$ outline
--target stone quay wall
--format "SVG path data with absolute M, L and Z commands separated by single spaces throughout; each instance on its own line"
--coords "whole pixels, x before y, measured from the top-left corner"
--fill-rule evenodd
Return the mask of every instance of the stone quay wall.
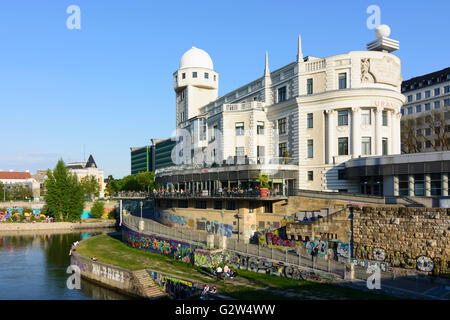
M 130 270 L 92 260 L 83 256 L 76 252 L 75 251 L 71 257 L 71 265 L 76 265 L 80 270 L 81 277 L 85 278 L 95 283 L 122 293 L 136 297 L 144 297 L 145 295 L 142 288 L 134 275 Z
M 112 228 L 116 226 L 116 220 L 106 220 L 101 222 L 97 222 L 85 223 L 87 222 L 78 223 L 62 222 L 44 223 L 40 222 L 36 223 L 0 223 L 0 232 L 5 231 L 25 231 L 48 230 L 68 230 L 85 229 L 108 228 Z
M 367 207 L 359 208 L 353 207 L 353 255 L 355 259 L 382 261 L 393 267 L 400 267 L 408 269 L 413 269 L 445 275 L 450 275 L 449 265 L 450 249 L 450 209 L 444 208 L 431 208 Z

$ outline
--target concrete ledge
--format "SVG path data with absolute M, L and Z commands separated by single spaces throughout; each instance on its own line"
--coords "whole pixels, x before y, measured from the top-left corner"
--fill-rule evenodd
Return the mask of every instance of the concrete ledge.
M 82 277 L 100 285 L 130 296 L 141 298 L 145 296 L 132 271 L 119 267 L 95 261 L 81 255 L 77 252 L 74 252 L 71 258 L 70 264 L 78 266 Z
M 61 222 L 45 223 L 0 223 L 0 233 L 3 231 L 22 231 L 45 230 L 73 230 L 78 229 L 111 228 L 116 225 L 116 220 L 106 220 L 106 221 L 91 223 L 84 223 L 86 222 L 78 223 Z

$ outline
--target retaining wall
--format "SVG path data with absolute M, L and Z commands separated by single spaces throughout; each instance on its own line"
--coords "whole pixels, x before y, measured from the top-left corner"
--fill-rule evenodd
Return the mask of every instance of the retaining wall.
M 85 229 L 106 228 L 110 228 L 115 227 L 117 221 L 113 220 L 105 220 L 107 221 L 100 222 L 84 223 L 86 222 L 78 223 L 62 222 L 44 223 L 40 222 L 36 223 L 0 223 L 0 232 L 5 231 L 23 231 L 46 230 L 66 230 Z

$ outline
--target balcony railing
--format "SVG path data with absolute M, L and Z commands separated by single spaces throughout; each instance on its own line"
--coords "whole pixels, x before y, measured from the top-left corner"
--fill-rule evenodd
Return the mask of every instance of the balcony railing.
M 223 160 L 222 163 L 218 162 L 214 162 L 210 163 L 205 162 L 198 164 L 184 164 L 158 169 L 155 172 L 156 175 L 178 171 L 193 170 L 197 170 L 213 168 L 226 168 L 231 166 L 242 165 L 298 165 L 298 158 L 278 157 L 258 157 L 236 156 L 231 156 L 226 159 L 228 160 Z

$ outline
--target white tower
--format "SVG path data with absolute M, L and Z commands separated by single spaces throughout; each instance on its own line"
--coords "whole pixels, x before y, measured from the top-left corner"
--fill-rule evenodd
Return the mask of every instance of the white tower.
M 176 93 L 176 127 L 184 127 L 183 122 L 195 116 L 199 115 L 199 108 L 218 98 L 218 90 L 219 74 L 214 71 L 212 59 L 206 51 L 193 47 L 182 56 L 179 68 L 174 74 L 174 89 Z

